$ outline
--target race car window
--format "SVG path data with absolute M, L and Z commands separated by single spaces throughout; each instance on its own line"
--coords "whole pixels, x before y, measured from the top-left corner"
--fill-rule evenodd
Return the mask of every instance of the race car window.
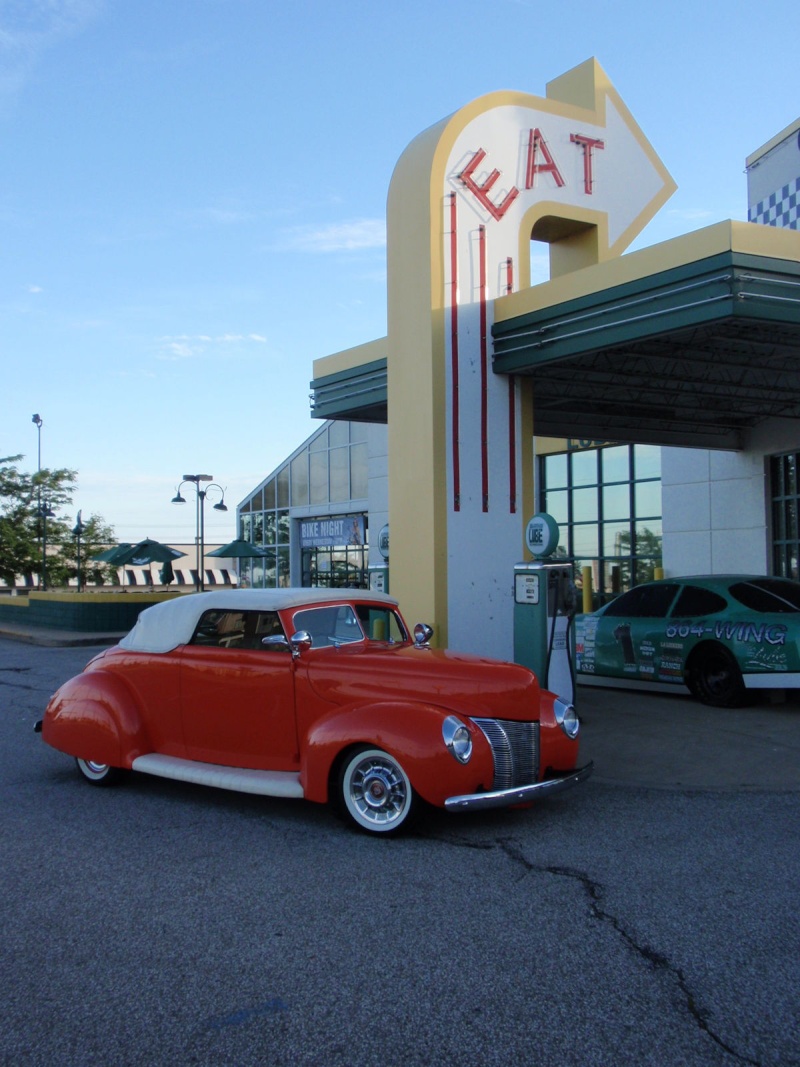
M 710 590 L 687 584 L 682 590 L 670 614 L 674 618 L 684 618 L 705 616 L 714 614 L 727 609 L 728 605 L 724 597 Z
M 312 639 L 312 647 L 322 647 L 364 640 L 364 635 L 355 612 L 349 604 L 306 609 L 295 613 L 293 621 L 296 631 L 304 630 L 310 634 Z
M 607 617 L 642 617 L 661 618 L 665 617 L 678 589 L 677 583 L 666 582 L 649 585 L 638 586 L 623 594 L 609 604 L 604 610 L 603 615 Z
M 758 613 L 795 613 L 800 611 L 800 584 L 780 579 L 766 578 L 739 582 L 730 587 L 730 593 L 742 605 Z

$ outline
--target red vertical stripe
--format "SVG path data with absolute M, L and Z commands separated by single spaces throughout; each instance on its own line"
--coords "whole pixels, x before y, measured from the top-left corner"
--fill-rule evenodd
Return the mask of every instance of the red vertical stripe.
M 508 412 L 509 434 L 509 509 L 511 514 L 515 514 L 517 509 L 516 433 L 515 377 L 511 374 L 508 379 Z
M 479 277 L 480 291 L 479 298 L 480 320 L 480 361 L 481 383 L 480 418 L 481 448 L 482 510 L 487 513 L 489 508 L 488 443 L 488 354 L 487 331 L 487 301 L 486 280 L 487 268 L 486 233 L 484 225 L 479 227 L 479 258 L 480 268 Z
M 459 442 L 459 360 L 458 337 L 458 284 L 457 213 L 456 194 L 452 192 L 449 196 L 450 204 L 450 277 L 451 379 L 451 443 L 453 478 L 453 511 L 460 511 L 460 465 Z
M 517 509 L 517 479 L 516 456 L 516 414 L 515 391 L 515 377 L 511 374 L 508 379 L 508 415 L 509 437 L 509 509 L 511 514 L 515 514 Z M 514 279 L 513 274 L 513 259 L 509 256 L 506 261 L 506 293 L 509 294 L 513 292 Z

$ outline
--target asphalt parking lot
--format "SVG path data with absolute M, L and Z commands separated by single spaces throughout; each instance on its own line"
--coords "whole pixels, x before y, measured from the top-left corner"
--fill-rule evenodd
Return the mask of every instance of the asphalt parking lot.
M 688 698 L 580 688 L 577 702 L 583 721 L 583 758 L 596 761 L 589 782 L 527 810 L 455 816 L 434 812 L 402 838 L 378 841 L 345 829 L 325 806 L 237 795 L 133 774 L 120 789 L 95 789 L 81 781 L 70 759 L 46 747 L 31 729 L 54 687 L 80 669 L 94 649 L 36 646 L 0 639 L 0 775 L 3 951 L 0 955 L 0 1063 L 5 1067 L 291 1067 L 347 1067 L 390 1060 L 412 1067 L 608 1064 L 787 1067 L 800 1064 L 798 885 L 800 881 L 800 708 L 766 701 L 735 713 L 704 708 Z
M 596 778 L 610 784 L 662 789 L 728 791 L 759 790 L 800 791 L 800 704 L 764 692 L 745 708 L 725 709 L 706 707 L 688 696 L 671 696 L 624 689 L 598 688 L 579 685 L 575 702 L 582 720 L 582 759 L 594 759 Z

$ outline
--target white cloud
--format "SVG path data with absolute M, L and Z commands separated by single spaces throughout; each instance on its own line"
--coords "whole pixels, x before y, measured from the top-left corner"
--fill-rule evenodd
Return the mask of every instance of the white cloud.
M 385 219 L 355 219 L 339 223 L 319 227 L 305 226 L 285 230 L 281 246 L 284 250 L 290 250 L 326 253 L 344 251 L 358 251 L 385 247 L 386 241 Z
M 8 95 L 18 92 L 24 85 L 31 71 L 43 53 L 67 37 L 79 32 L 98 15 L 106 0 L 0 0 L 0 62 L 2 69 L 0 76 L 0 92 Z
M 161 358 L 177 360 L 187 359 L 202 352 L 204 348 L 191 345 L 185 341 L 167 341 L 165 338 L 164 345 L 164 352 Z
M 254 344 L 260 345 L 267 344 L 267 337 L 256 333 L 230 333 L 213 336 L 205 334 L 168 336 L 159 339 L 161 350 L 159 359 L 177 361 L 203 356 L 209 354 L 222 356 L 231 354 L 232 347 L 239 350 L 246 346 Z

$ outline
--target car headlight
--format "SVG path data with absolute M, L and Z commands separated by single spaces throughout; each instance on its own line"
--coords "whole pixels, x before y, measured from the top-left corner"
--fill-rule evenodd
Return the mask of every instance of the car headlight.
M 556 697 L 554 704 L 554 708 L 556 720 L 566 734 L 568 738 L 573 739 L 578 735 L 579 729 L 579 720 L 577 714 L 573 705 Z
M 447 716 L 442 725 L 442 732 L 445 744 L 456 760 L 463 764 L 469 763 L 472 753 L 472 738 L 468 729 L 456 716 Z

